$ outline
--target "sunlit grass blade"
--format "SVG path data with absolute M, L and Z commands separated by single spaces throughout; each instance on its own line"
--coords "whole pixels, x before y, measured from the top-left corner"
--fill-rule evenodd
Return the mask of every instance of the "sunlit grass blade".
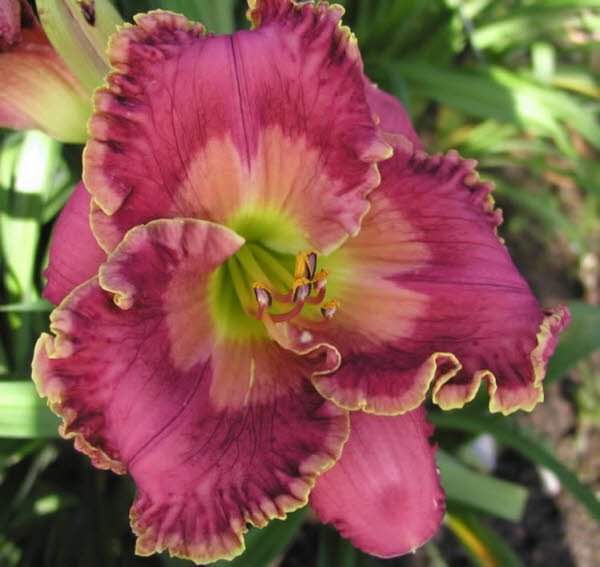
M 50 438 L 58 436 L 58 431 L 59 420 L 48 408 L 43 400 L 38 395 L 32 382 L 21 381 L 1 381 L 0 386 L 0 437 L 15 438 Z
M 593 98 L 600 99 L 600 78 L 586 67 L 582 65 L 566 65 L 562 64 L 556 71 L 553 77 L 553 82 L 554 86 L 570 90 Z
M 468 514 L 447 514 L 446 523 L 451 530 L 463 545 L 475 563 L 480 567 L 525 567 L 519 558 L 500 536 L 474 515 Z
M 553 45 L 545 42 L 537 42 L 532 46 L 531 50 L 532 68 L 535 79 L 539 82 L 545 84 L 551 84 L 555 73 L 556 63 L 556 51 Z
M 561 336 L 556 352 L 550 360 L 548 366 L 547 375 L 545 379 L 546 383 L 550 383 L 566 374 L 573 366 L 593 353 L 600 349 L 600 307 L 580 302 L 582 303 L 572 303 L 568 305 L 572 315 L 572 319 L 570 324 Z
M 51 303 L 44 299 L 34 301 L 10 304 L 0 305 L 0 313 L 11 313 L 34 312 L 50 312 L 54 307 Z
M 29 439 L 25 440 L 17 439 L 0 438 L 0 470 L 13 466 L 21 461 L 29 455 L 43 447 L 45 440 L 41 439 Z
M 25 135 L 14 171 L 14 181 L 11 187 L 4 188 L 7 193 L 3 200 L 7 204 L 1 218 L 2 253 L 11 278 L 6 284 L 15 297 L 19 297 L 26 302 L 36 298 L 34 283 L 34 265 L 38 243 L 42 205 L 42 194 L 54 173 L 62 144 L 38 131 L 30 131 Z
M 508 520 L 517 521 L 522 515 L 527 497 L 527 490 L 518 484 L 498 479 L 473 471 L 462 464 L 456 459 L 443 451 L 438 451 L 437 461 L 441 471 L 442 486 L 448 499 L 495 516 Z
M 505 68 L 488 66 L 476 69 L 455 69 L 438 66 L 419 61 L 377 60 L 373 66 L 397 72 L 407 80 L 411 86 L 423 95 L 463 112 L 468 115 L 486 119 L 493 118 L 502 122 L 514 123 L 527 130 L 542 133 L 553 138 L 562 151 L 570 155 L 575 154 L 564 124 L 576 129 L 583 137 L 596 147 L 600 148 L 600 125 L 598 121 L 598 112 L 592 108 L 587 108 L 567 93 L 548 87 L 543 87 Z
M 560 481 L 563 487 L 571 493 L 587 510 L 592 517 L 600 523 L 600 502 L 588 487 L 578 480 L 576 476 L 552 454 L 548 448 L 519 429 L 509 427 L 504 421 L 500 423 L 492 416 L 487 417 L 468 415 L 463 412 L 431 412 L 427 418 L 439 428 L 454 429 L 474 433 L 488 432 L 501 444 L 516 450 L 535 463 L 552 471 Z
M 556 2 L 546 0 L 532 3 L 509 11 L 508 15 L 502 18 L 496 18 L 488 23 L 481 23 L 475 27 L 473 38 L 474 45 L 479 49 L 491 49 L 497 51 L 502 51 L 511 47 L 527 45 L 545 34 L 551 34 L 554 28 L 564 28 L 568 19 L 575 20 L 579 15 L 577 9 L 599 7 L 598 0 L 568 0 Z
M 587 247 L 585 236 L 574 222 L 563 212 L 558 201 L 554 195 L 547 190 L 537 194 L 530 191 L 525 191 L 521 188 L 510 185 L 498 177 L 489 176 L 487 177 L 495 183 L 497 195 L 510 201 L 522 211 L 522 213 L 539 220 L 549 232 L 561 231 L 566 236 L 577 253 L 583 254 Z
M 11 172 L 1 182 L 3 210 L 0 215 L 0 233 L 2 258 L 4 265 L 4 288 L 8 302 L 29 303 L 39 301 L 39 295 L 36 285 L 37 275 L 37 268 L 36 264 L 43 213 L 44 194 L 53 181 L 58 166 L 62 144 L 39 131 L 29 131 L 24 136 Z M 11 364 L 11 369 L 20 376 L 28 371 L 30 361 L 32 344 L 38 331 L 37 315 L 30 313 L 21 313 L 11 312 L 4 322 L 5 332 L 8 331 L 7 356 Z M 6 149 L 9 153 L 13 153 L 13 146 L 9 145 L 2 148 L 2 152 Z M 0 161 L 6 161 L 2 155 Z

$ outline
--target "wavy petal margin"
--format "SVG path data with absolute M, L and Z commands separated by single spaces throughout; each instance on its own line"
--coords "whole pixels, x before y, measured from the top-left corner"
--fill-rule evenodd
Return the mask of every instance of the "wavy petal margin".
M 323 326 L 307 324 L 315 340 L 336 345 L 342 356 L 342 365 L 334 374 L 316 376 L 313 381 L 321 394 L 344 408 L 382 414 L 397 414 L 416 408 L 424 399 L 428 388 L 433 384 L 433 400 L 445 409 L 459 408 L 474 397 L 482 379 L 487 379 L 491 411 L 509 413 L 519 409 L 531 410 L 543 397 L 541 384 L 548 358 L 554 350 L 558 333 L 568 324 L 569 314 L 566 306 L 543 312 L 495 232 L 502 215 L 492 207 L 491 184 L 479 181 L 473 160 L 463 160 L 456 154 L 428 156 L 402 137 L 395 136 L 395 156 L 381 165 L 383 184 L 371 195 L 372 209 L 359 236 L 330 258 L 331 263 L 343 267 L 330 276 L 342 305 L 335 317 Z
M 106 254 L 98 245 L 91 231 L 89 219 L 90 215 L 91 196 L 87 191 L 81 181 L 76 187 L 55 224 L 49 251 L 49 264 L 44 273 L 47 282 L 42 295 L 56 306 L 77 286 L 96 275 L 100 266 L 106 259 Z
M 136 551 L 143 556 L 167 549 L 174 555 L 202 563 L 236 556 L 244 550 L 243 536 L 249 523 L 259 527 L 304 505 L 317 476 L 335 463 L 348 436 L 348 413 L 320 397 L 309 381 L 312 373 L 332 363 L 326 349 L 317 349 L 303 357 L 287 352 L 270 340 L 237 344 L 222 342 L 214 336 L 206 288 L 214 270 L 241 246 L 243 239 L 225 227 L 199 220 L 158 220 L 131 230 L 100 270 L 100 275 L 76 288 L 53 313 L 51 329 L 56 336 L 43 335 L 37 343 L 32 373 L 40 394 L 47 397 L 50 406 L 63 420 L 61 435 L 75 438 L 75 447 L 89 455 L 96 466 L 132 475 L 139 490 L 131 510 L 131 526 L 138 536 Z
M 61 141 L 78 143 L 87 140 L 85 124 L 91 111 L 91 105 L 87 93 L 51 46 L 26 1 L 21 3 L 19 29 L 15 28 L 14 10 L 15 3 L 9 1 L 7 5 L 9 11 L 4 15 L 6 19 L 4 29 L 0 29 L 0 75 L 2 79 L 2 87 L 0 91 L 0 127 L 20 129 L 33 128 L 40 128 Z
M 136 16 L 136 26 L 126 26 L 113 36 L 109 50 L 110 61 L 115 70 L 95 96 L 95 113 L 88 127 L 92 137 L 84 152 L 84 181 L 99 206 L 93 216 L 93 229 L 103 247 L 110 252 L 130 228 L 157 218 L 183 217 L 200 218 L 229 225 L 236 230 L 239 217 L 259 217 L 265 210 L 292 221 L 302 238 L 289 244 L 289 253 L 296 254 L 301 241 L 323 251 L 334 249 L 350 234 L 356 234 L 369 205 L 365 195 L 380 183 L 376 163 L 392 155 L 390 146 L 381 141 L 365 98 L 361 60 L 354 36 L 339 24 L 343 10 L 338 6 L 308 3 L 297 5 L 288 0 L 257 1 L 252 14 L 261 21 L 258 29 L 217 37 L 204 35 L 204 28 L 168 11 Z
M 444 516 L 444 495 L 435 461 L 435 449 L 427 441 L 434 428 L 425 420 L 425 411 L 422 407 L 399 416 L 379 416 L 356 412 L 351 412 L 351 434 L 340 459 L 334 467 L 319 477 L 310 497 L 310 503 L 324 523 L 331 523 L 356 546 L 368 553 L 381 557 L 392 557 L 414 551 L 436 533 Z

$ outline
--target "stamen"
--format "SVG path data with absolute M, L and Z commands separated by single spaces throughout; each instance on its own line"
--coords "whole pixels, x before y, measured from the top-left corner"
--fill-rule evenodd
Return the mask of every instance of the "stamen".
M 311 250 L 311 251 L 301 253 L 297 255 L 296 259 L 295 272 L 294 270 L 295 279 L 305 278 L 309 280 L 313 279 L 316 270 L 317 260 L 317 253 Z
M 322 287 L 319 291 L 317 295 L 313 297 L 307 297 L 305 301 L 310 304 L 317 305 L 321 304 L 324 299 L 326 292 L 326 291 L 325 287 Z
M 286 313 L 278 314 L 269 314 L 272 321 L 277 323 L 282 322 L 288 321 L 292 319 L 298 315 L 302 310 L 303 306 L 303 302 L 301 301 L 294 306 L 294 308 Z
M 317 254 L 313 251 L 301 252 L 296 257 L 295 272 L 295 279 L 291 289 L 284 295 L 273 288 L 271 280 L 268 287 L 262 283 L 256 282 L 252 286 L 257 307 L 256 316 L 260 321 L 268 308 L 275 302 L 282 304 L 295 304 L 290 311 L 283 313 L 268 314 L 272 321 L 276 323 L 290 320 L 301 314 L 304 304 L 321 305 L 321 312 L 324 319 L 328 320 L 332 318 L 340 307 L 340 303 L 334 299 L 322 305 L 325 297 L 328 278 L 330 271 L 326 269 L 322 269 L 316 274 L 317 260 Z M 260 277 L 264 274 L 250 251 L 243 259 L 246 267 L 251 268 L 251 272 Z M 265 260 L 263 251 L 258 247 L 256 253 L 264 257 L 260 259 Z M 273 257 L 266 258 L 273 263 Z M 310 296 L 313 290 L 316 292 L 314 296 Z
M 309 280 L 305 278 L 300 278 L 295 281 L 292 291 L 292 299 L 293 303 L 304 302 L 310 294 L 311 290 L 311 284 Z
M 330 270 L 325 269 L 321 269 L 318 274 L 314 277 L 313 286 L 315 291 L 320 291 L 326 287 L 328 275 L 330 274 Z
M 307 273 L 305 277 L 310 280 L 312 280 L 314 276 L 316 271 L 317 261 L 317 255 L 314 251 L 310 251 L 306 253 L 306 259 Z
M 253 288 L 256 300 L 259 306 L 266 307 L 270 307 L 272 304 L 272 296 L 269 290 L 263 284 L 259 283 L 254 283 Z
M 254 292 L 255 298 L 258 304 L 257 319 L 261 319 L 265 309 L 272 305 L 272 296 L 270 292 L 263 284 L 259 283 L 254 283 L 252 287 Z
M 326 291 L 327 277 L 329 275 L 330 271 L 326 269 L 321 269 L 319 273 L 315 277 L 312 283 L 314 291 L 317 291 L 317 295 L 314 297 L 307 297 L 306 302 L 312 304 L 317 305 L 321 304 L 324 299 Z
M 334 316 L 341 304 L 335 300 L 331 300 L 325 303 L 321 309 L 321 312 L 324 318 L 327 320 L 331 319 Z

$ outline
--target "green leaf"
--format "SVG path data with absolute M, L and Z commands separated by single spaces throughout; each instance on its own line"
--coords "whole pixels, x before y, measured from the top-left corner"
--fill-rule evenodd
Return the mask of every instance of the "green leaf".
M 582 105 L 579 100 L 566 93 L 550 87 L 540 85 L 505 68 L 489 66 L 476 69 L 448 68 L 414 60 L 397 61 L 389 59 L 378 59 L 373 64 L 386 70 L 399 73 L 412 87 L 428 97 L 472 116 L 516 124 L 524 129 L 542 133 L 553 138 L 562 151 L 570 155 L 576 155 L 566 131 L 565 124 L 575 129 L 594 146 L 600 148 L 600 127 L 597 110 Z
M 22 381 L 1 381 L 0 386 L 0 437 L 17 438 L 49 438 L 58 436 L 59 419 L 51 412 L 35 390 L 33 383 Z
M 29 455 L 43 447 L 45 440 L 43 439 L 29 439 L 27 440 L 0 438 L 0 471 L 16 464 L 20 462 Z
M 437 462 L 441 472 L 442 486 L 446 492 L 447 498 L 489 514 L 509 520 L 516 521 L 521 518 L 527 498 L 527 490 L 518 484 L 494 478 L 471 470 L 450 455 L 440 450 L 437 455 Z
M 303 523 L 307 511 L 306 507 L 289 514 L 285 520 L 273 520 L 265 527 L 261 529 L 252 528 L 245 537 L 246 551 L 241 555 L 231 561 L 219 561 L 212 563 L 211 567 L 269 567 L 277 557 L 283 553 Z M 191 562 L 162 555 L 164 567 L 189 567 Z
M 551 383 L 564 375 L 579 362 L 590 356 L 594 352 L 600 349 L 600 307 L 581 302 L 568 304 L 572 317 L 570 324 L 561 335 L 558 346 L 548 365 L 545 383 Z
M 511 10 L 508 16 L 494 19 L 487 24 L 477 25 L 473 35 L 473 43 L 479 49 L 491 49 L 499 51 L 516 46 L 529 45 L 537 38 L 554 28 L 563 28 L 570 15 L 574 20 L 577 16 L 577 8 L 585 8 L 590 9 L 594 6 L 600 6 L 597 0 L 566 0 L 557 2 L 545 0 L 535 2 L 530 5 Z
M 45 194 L 48 187 L 52 185 L 59 165 L 62 144 L 39 131 L 31 130 L 24 135 L 17 156 L 13 159 L 13 145 L 3 144 L 0 151 L 0 167 L 6 163 L 12 163 L 11 172 L 0 180 L 0 191 L 2 207 L 0 214 L 0 247 L 4 271 L 4 301 L 30 305 L 40 300 L 36 284 L 38 277 L 37 263 Z M 6 349 L 6 358 L 10 363 L 10 370 L 20 376 L 29 373 L 32 343 L 40 333 L 40 319 L 45 322 L 46 318 L 38 313 L 10 310 L 3 324 L 10 330 L 2 344 Z M 7 159 L 3 154 L 6 149 L 9 154 Z
M 449 412 L 431 412 L 427 418 L 438 427 L 448 429 L 456 429 L 472 433 L 479 433 L 488 432 L 501 444 L 516 450 L 537 464 L 550 470 L 557 476 L 563 487 L 571 493 L 588 511 L 591 517 L 600 522 L 600 503 L 589 488 L 578 480 L 576 476 L 553 455 L 548 448 L 519 429 L 507 427 L 506 420 L 500 422 L 493 416 L 482 417 L 466 415 L 465 413 L 448 411 Z
M 530 191 L 525 191 L 521 188 L 508 184 L 499 177 L 487 174 L 487 178 L 494 182 L 497 194 L 509 200 L 522 210 L 539 219 L 549 232 L 560 230 L 566 235 L 575 251 L 581 254 L 586 251 L 586 240 L 579 228 L 561 209 L 560 203 L 554 194 L 546 189 L 540 187 L 540 194 L 536 194 Z
M 0 216 L 0 234 L 3 257 L 6 263 L 7 274 L 11 277 L 5 284 L 13 295 L 27 302 L 38 298 L 34 286 L 34 266 L 39 234 L 42 211 L 42 194 L 55 173 L 57 161 L 62 145 L 40 131 L 30 131 L 25 136 L 17 159 L 14 164 L 12 183 L 4 188 L 5 192 L 2 196 L 3 210 Z
M 232 34 L 235 28 L 234 19 L 234 6 L 235 4 L 233 0 L 160 0 L 159 5 L 166 10 L 182 14 L 194 21 L 202 22 L 206 27 L 208 31 L 213 31 L 218 34 Z
M 555 72 L 553 79 L 554 86 L 574 91 L 593 98 L 600 99 L 600 78 L 594 73 L 586 67 L 582 65 L 566 65 L 562 64 Z
M 44 299 L 39 299 L 41 300 L 27 302 L 3 305 L 0 305 L 0 312 L 8 313 L 11 312 L 17 313 L 22 312 L 48 312 L 54 310 L 54 305 Z
M 316 567 L 370 567 L 374 565 L 372 557 L 365 554 L 357 549 L 347 540 L 341 537 L 336 530 L 329 526 L 321 526 L 319 536 L 319 543 Z
M 447 515 L 447 524 L 464 546 L 475 563 L 481 567 L 525 567 L 519 558 L 500 536 L 476 515 L 467 513 Z

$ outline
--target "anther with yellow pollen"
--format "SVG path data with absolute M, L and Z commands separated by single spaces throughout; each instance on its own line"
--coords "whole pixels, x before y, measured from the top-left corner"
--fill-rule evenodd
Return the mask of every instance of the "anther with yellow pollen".
M 273 305 L 273 301 L 284 304 L 295 304 L 292 309 L 283 313 L 267 313 L 273 322 L 283 322 L 288 321 L 300 314 L 305 303 L 316 305 L 321 305 L 325 298 L 327 280 L 330 270 L 322 269 L 316 274 L 317 262 L 317 254 L 313 251 L 307 251 L 297 255 L 295 264 L 293 288 L 286 294 L 281 294 L 274 290 L 270 290 L 266 285 L 257 282 L 252 285 L 258 307 L 256 315 L 256 319 L 262 319 L 264 312 Z M 337 300 L 330 300 L 321 306 L 321 313 L 324 319 L 328 320 L 332 318 L 341 305 Z M 314 291 L 317 295 L 310 295 Z

